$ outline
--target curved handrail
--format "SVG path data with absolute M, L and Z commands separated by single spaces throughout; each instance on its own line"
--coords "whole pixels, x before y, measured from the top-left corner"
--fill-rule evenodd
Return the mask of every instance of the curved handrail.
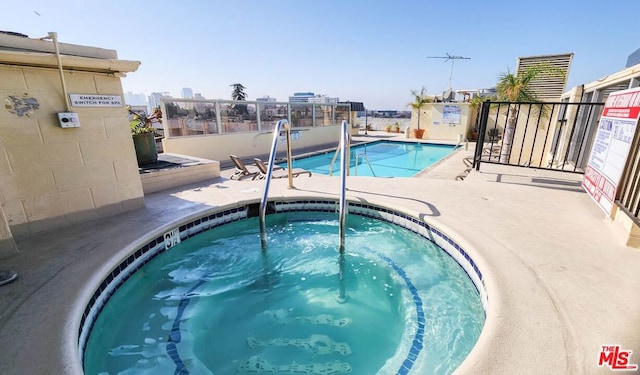
M 356 155 L 355 166 L 354 175 L 356 176 L 358 175 L 357 170 L 358 166 L 358 162 L 361 157 L 368 165 L 371 171 L 373 177 L 376 177 L 375 172 L 372 166 L 370 161 L 365 153 L 360 153 Z
M 263 250 L 265 249 L 267 244 L 266 229 L 266 224 L 265 220 L 268 194 L 269 189 L 272 176 L 273 167 L 275 160 L 276 151 L 281 127 L 285 125 L 287 141 L 287 158 L 288 168 L 289 188 L 293 187 L 292 176 L 291 156 L 290 135 L 290 128 L 287 119 L 282 119 L 277 122 L 273 132 L 273 137 L 265 179 L 265 185 L 262 198 L 261 198 L 259 214 L 261 245 Z
M 329 176 L 332 176 L 333 167 L 335 163 L 337 157 L 340 151 L 340 146 L 338 146 L 331 161 L 329 168 Z

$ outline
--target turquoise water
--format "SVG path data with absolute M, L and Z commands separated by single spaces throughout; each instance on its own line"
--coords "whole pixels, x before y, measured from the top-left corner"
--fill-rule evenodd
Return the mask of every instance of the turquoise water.
M 266 251 L 261 250 L 257 219 L 242 220 L 216 228 L 184 241 L 158 256 L 133 275 L 113 295 L 97 319 L 85 349 L 85 374 L 226 374 L 258 373 L 359 374 L 396 373 L 408 358 L 413 361 L 412 374 L 447 374 L 453 372 L 465 358 L 477 340 L 484 323 L 484 312 L 476 289 L 464 272 L 446 253 L 425 239 L 396 225 L 360 216 L 347 216 L 346 252 L 342 262 L 338 253 L 338 224 L 334 214 L 308 213 L 286 213 L 267 216 L 268 244 Z M 337 302 L 342 289 L 346 295 L 346 303 Z
M 381 141 L 357 146 L 351 148 L 350 165 L 350 176 L 402 177 L 410 177 L 437 162 L 452 152 L 456 147 L 451 145 L 428 144 L 405 142 L 396 142 Z M 293 168 L 302 168 L 318 174 L 329 175 L 331 161 L 336 153 L 332 152 L 294 160 L 292 164 Z M 339 154 L 332 168 L 333 175 L 339 175 L 340 171 Z M 286 167 L 286 163 L 281 165 Z

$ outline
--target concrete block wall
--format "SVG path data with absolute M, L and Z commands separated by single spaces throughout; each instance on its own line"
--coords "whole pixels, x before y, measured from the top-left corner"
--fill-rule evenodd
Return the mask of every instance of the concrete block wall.
M 58 124 L 57 113 L 66 111 L 59 73 L 54 64 L 50 67 L 28 66 L 34 55 L 41 59 L 43 54 L 22 53 L 24 65 L 3 62 L 3 51 L 0 55 L 0 184 L 0 205 L 13 236 L 17 237 L 120 212 L 144 205 L 143 192 L 125 107 L 71 107 L 71 111 L 78 112 L 81 128 L 61 128 Z M 119 95 L 124 99 L 119 74 L 76 70 L 71 68 L 64 71 L 68 93 L 87 94 Z M 88 66 L 98 59 L 73 57 Z M 23 113 L 18 110 L 25 103 L 31 103 L 31 110 Z M 17 52 L 10 57 L 15 60 Z

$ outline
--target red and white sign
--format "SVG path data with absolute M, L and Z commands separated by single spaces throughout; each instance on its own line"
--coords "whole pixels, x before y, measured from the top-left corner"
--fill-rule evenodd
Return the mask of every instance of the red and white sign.
M 634 136 L 640 115 L 640 87 L 611 93 L 608 97 L 598 127 L 583 181 L 582 186 L 593 199 L 610 216 L 616 194 L 617 187 L 620 182 Z
M 613 371 L 636 371 L 639 365 L 631 363 L 632 350 L 623 350 L 620 345 L 605 345 L 601 346 L 601 350 L 599 354 L 598 365 L 600 367 L 609 367 Z

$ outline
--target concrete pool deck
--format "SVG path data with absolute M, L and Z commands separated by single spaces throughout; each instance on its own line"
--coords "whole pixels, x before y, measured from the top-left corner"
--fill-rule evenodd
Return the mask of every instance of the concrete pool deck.
M 464 181 L 455 181 L 455 176 L 465 168 L 462 159 L 473 151 L 469 146 L 416 178 L 377 179 L 369 177 L 349 177 L 347 183 L 349 200 L 388 206 L 426 220 L 457 240 L 473 258 L 483 273 L 489 301 L 486 323 L 478 343 L 457 373 L 466 374 L 574 374 L 612 373 L 609 367 L 597 367 L 602 345 L 620 345 L 622 350 L 633 350 L 629 364 L 640 364 L 640 251 L 624 246 L 622 239 L 600 210 L 580 188 L 581 175 L 483 164 L 480 172 L 472 171 Z M 145 196 L 146 207 L 117 216 L 16 240 L 20 252 L 0 260 L 0 268 L 12 268 L 19 273 L 18 279 L 0 289 L 0 374 L 76 374 L 82 369 L 70 358 L 69 353 L 77 352 L 77 335 L 80 317 L 96 279 L 107 272 L 105 264 L 148 233 L 168 226 L 177 219 L 220 207 L 259 201 L 264 187 L 264 181 L 233 181 L 223 177 Z M 315 176 L 294 178 L 295 189 L 288 189 L 286 179 L 272 181 L 269 199 L 299 197 L 338 197 L 339 177 Z

